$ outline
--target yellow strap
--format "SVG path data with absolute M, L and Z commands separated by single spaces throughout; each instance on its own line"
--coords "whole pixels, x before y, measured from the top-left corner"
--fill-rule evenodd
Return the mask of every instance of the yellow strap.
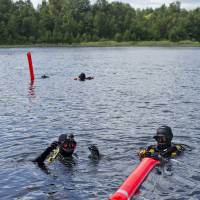
M 58 155 L 60 150 L 58 146 L 56 149 L 54 149 L 50 155 L 47 160 L 49 164 L 50 163 L 53 162 L 56 158 Z
M 178 155 L 177 154 L 176 152 L 172 152 L 171 155 L 172 158 L 174 158 Z
M 148 151 L 153 154 L 154 152 L 155 154 L 155 150 L 153 148 Z

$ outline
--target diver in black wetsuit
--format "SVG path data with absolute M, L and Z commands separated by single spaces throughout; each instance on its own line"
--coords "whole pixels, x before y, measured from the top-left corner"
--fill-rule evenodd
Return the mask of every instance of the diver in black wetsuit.
M 78 77 L 79 78 L 74 78 L 74 80 L 84 81 L 87 80 L 91 80 L 95 78 L 90 76 L 88 77 L 86 77 L 85 73 L 81 73 Z
M 150 157 L 158 159 L 174 158 L 179 155 L 185 150 L 184 145 L 180 144 L 173 144 L 172 141 L 173 135 L 172 131 L 170 127 L 163 125 L 165 126 L 160 126 L 157 130 L 156 134 L 153 138 L 157 141 L 157 144 L 156 145 L 152 145 L 148 147 L 145 149 L 140 150 L 140 151 L 138 154 L 140 158 L 141 159 L 145 157 Z
M 59 137 L 58 141 L 56 141 L 52 142 L 50 146 L 46 148 L 44 152 L 41 154 L 35 159 L 32 161 L 38 163 L 39 166 L 43 166 L 46 159 L 48 159 L 49 162 L 51 162 L 58 157 L 61 160 L 69 159 L 68 160 L 72 159 L 72 156 L 75 150 L 77 142 L 74 140 L 74 136 L 75 135 L 71 134 L 69 136 L 66 134 L 61 134 Z
M 43 79 L 49 78 L 50 77 L 44 74 L 40 77 Z

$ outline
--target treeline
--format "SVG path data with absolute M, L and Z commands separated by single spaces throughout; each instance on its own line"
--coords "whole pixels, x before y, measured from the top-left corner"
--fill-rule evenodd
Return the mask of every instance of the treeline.
M 121 41 L 153 41 L 168 40 L 176 42 L 176 41 L 185 40 L 200 41 L 200 8 L 188 11 L 180 8 L 180 2 L 171 3 L 168 7 L 164 5 L 156 9 L 135 9 L 128 4 L 117 2 L 108 3 L 106 0 L 98 0 L 92 5 L 89 0 L 54 0 L 44 1 L 35 10 L 30 0 L 13 2 L 12 0 L 0 0 L 0 44 L 13 44 L 64 43 L 77 43 L 91 41 L 95 41 L 112 40 L 120 42 Z

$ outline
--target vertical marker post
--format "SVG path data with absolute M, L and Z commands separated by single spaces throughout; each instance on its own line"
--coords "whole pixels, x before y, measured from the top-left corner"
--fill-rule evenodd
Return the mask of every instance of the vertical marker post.
M 29 69 L 31 82 L 35 81 L 34 80 L 34 74 L 32 60 L 31 54 L 32 53 L 28 52 L 27 55 L 29 65 Z

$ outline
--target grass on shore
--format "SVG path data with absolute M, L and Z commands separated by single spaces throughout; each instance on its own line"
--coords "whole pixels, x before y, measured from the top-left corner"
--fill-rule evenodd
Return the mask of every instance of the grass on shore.
M 131 41 L 125 42 L 107 41 L 89 42 L 85 42 L 80 43 L 80 46 L 162 46 L 183 46 L 200 47 L 200 42 L 195 42 L 187 40 L 183 41 L 176 42 L 166 41 Z
M 0 48 L 16 48 L 21 47 L 19 48 L 34 47 L 125 47 L 132 46 L 145 47 L 145 46 L 149 47 L 153 46 L 151 47 L 200 47 L 200 42 L 193 41 L 187 40 L 177 42 L 165 41 L 132 41 L 122 42 L 112 41 L 108 41 L 104 40 L 106 41 L 89 42 L 85 42 L 68 44 L 63 43 L 53 44 L 44 44 L 46 43 L 38 44 L 28 44 L 10 45 L 0 45 Z

